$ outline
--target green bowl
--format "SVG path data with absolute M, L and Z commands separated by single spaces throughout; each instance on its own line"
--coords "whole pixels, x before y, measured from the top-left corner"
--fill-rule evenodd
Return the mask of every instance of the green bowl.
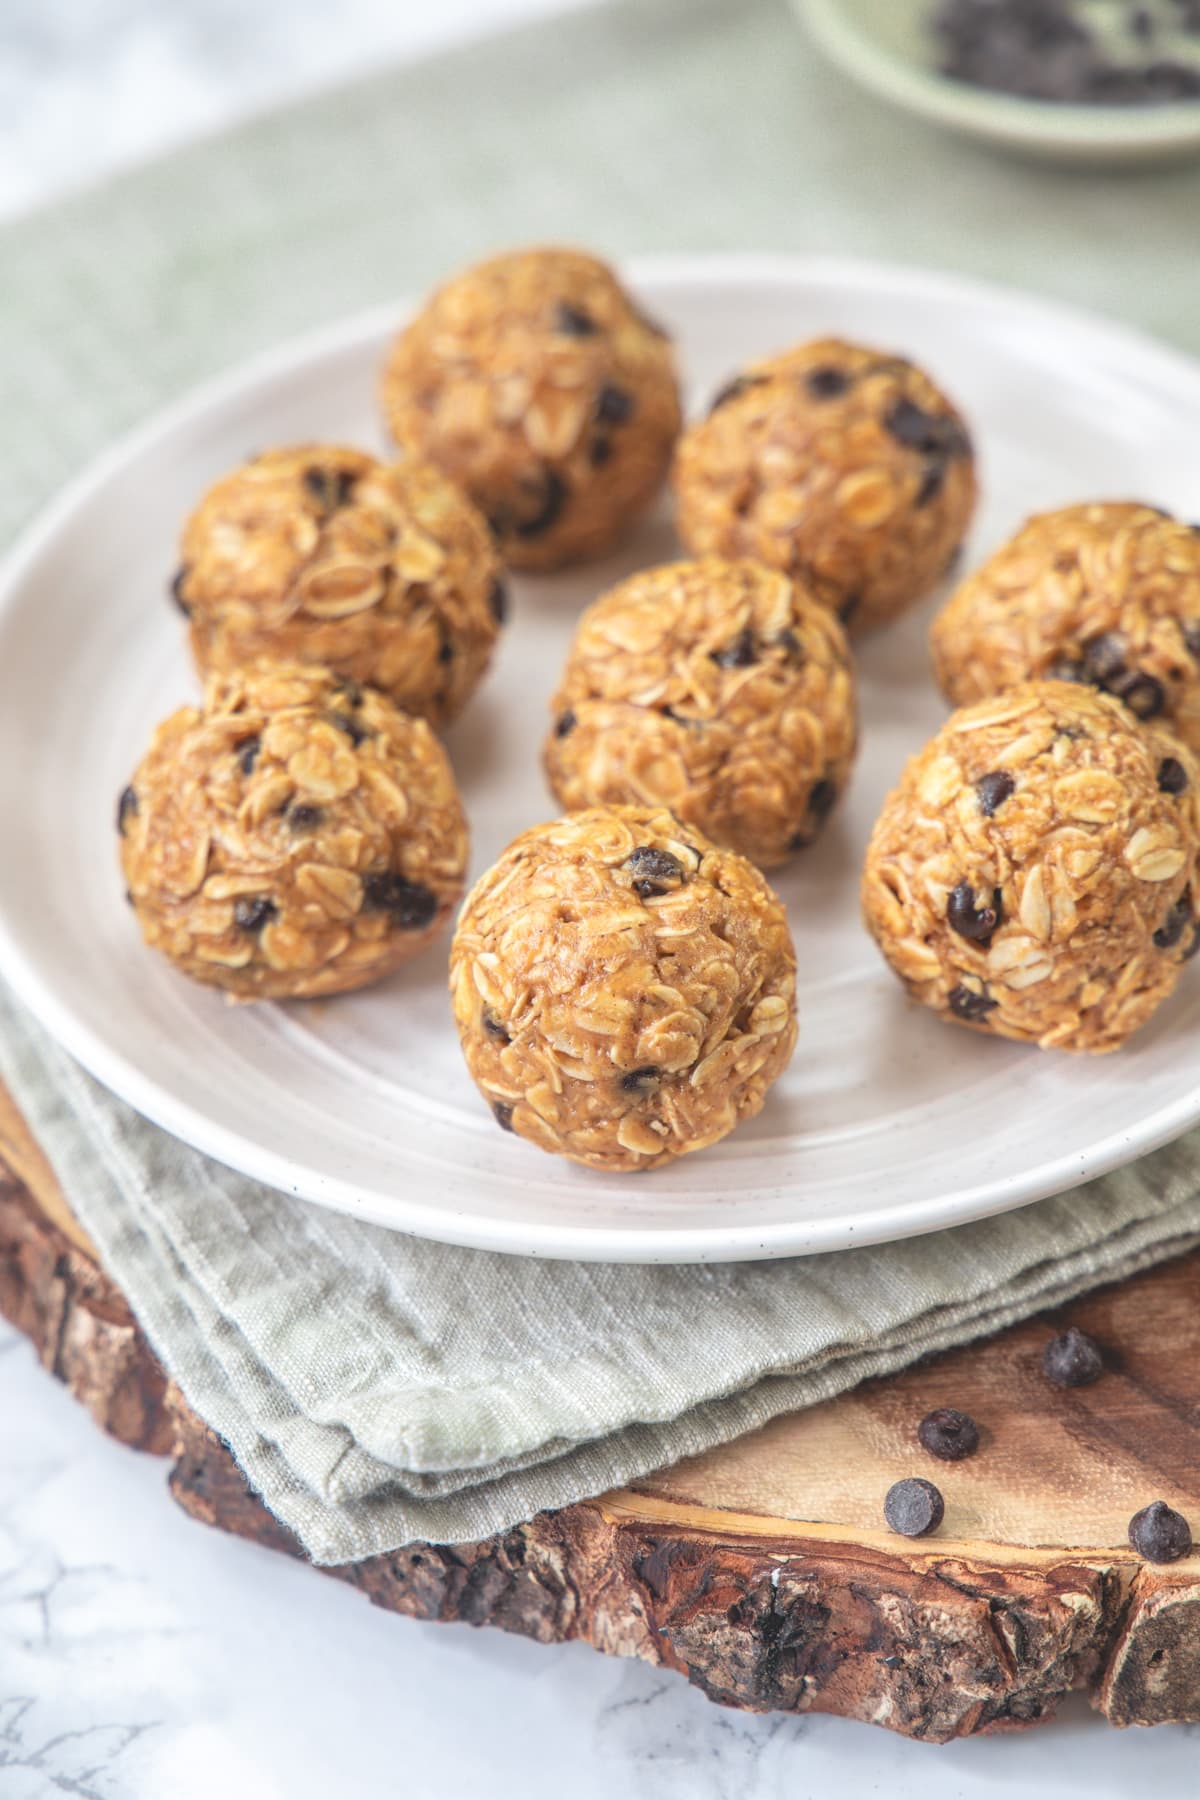
M 790 0 L 794 10 L 826 55 L 850 77 L 882 98 L 942 126 L 1018 153 L 1070 162 L 1110 165 L 1167 160 L 1200 152 L 1200 100 L 1141 107 L 1066 104 L 993 93 L 947 78 L 936 67 L 936 46 L 928 27 L 933 0 Z

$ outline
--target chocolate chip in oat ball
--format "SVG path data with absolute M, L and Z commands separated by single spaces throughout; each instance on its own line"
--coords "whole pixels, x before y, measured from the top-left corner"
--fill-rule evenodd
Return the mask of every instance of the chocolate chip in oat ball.
M 481 1018 L 484 1030 L 488 1036 L 503 1044 L 511 1043 L 511 1037 L 503 1023 L 490 1008 L 484 1007 L 481 1014 Z
M 1160 764 L 1157 777 L 1159 790 L 1176 797 L 1188 788 L 1188 776 L 1183 764 L 1175 757 L 1166 757 Z
M 1128 1535 L 1131 1546 L 1147 1561 L 1158 1564 L 1173 1562 L 1189 1554 L 1193 1543 L 1190 1527 L 1185 1517 L 1159 1499 L 1139 1511 L 1129 1522 Z
M 612 439 L 605 435 L 599 434 L 592 438 L 589 447 L 588 456 L 591 466 L 597 468 L 604 466 L 610 459 L 613 451 Z
M 285 810 L 287 821 L 291 828 L 298 831 L 306 831 L 314 829 L 322 822 L 323 810 L 320 806 L 302 802 L 290 804 Z
M 594 410 L 594 417 L 598 422 L 615 425 L 627 422 L 632 416 L 634 409 L 634 399 L 629 391 L 611 383 L 605 383 L 598 393 Z
M 544 467 L 541 474 L 537 495 L 537 511 L 528 518 L 520 520 L 511 528 L 518 538 L 526 539 L 535 537 L 549 530 L 557 521 L 561 515 L 568 498 L 568 489 L 566 483 L 556 470 Z M 510 527 L 502 523 L 500 530 L 502 535 Z
M 1007 770 L 997 770 L 986 773 L 976 781 L 975 785 L 981 813 L 988 818 L 994 817 L 998 809 L 1015 792 L 1015 780 Z
M 975 891 L 968 881 L 960 881 L 951 892 L 947 905 L 947 922 L 957 934 L 972 941 L 986 944 L 1001 922 L 1003 911 L 1000 889 L 994 890 L 991 904 L 977 906 Z
M 236 899 L 234 907 L 234 923 L 239 929 L 250 932 L 257 932 L 277 916 L 278 909 L 276 903 L 269 897 L 263 896 Z
M 1125 641 L 1118 633 L 1102 633 L 1082 645 L 1081 675 L 1085 681 L 1103 687 L 1123 677 L 1126 673 L 1125 661 Z
M 930 461 L 926 464 L 914 501 L 914 506 L 919 509 L 931 503 L 941 491 L 945 483 L 946 465 L 942 460 Z
M 1107 684 L 1108 691 L 1121 700 L 1139 719 L 1150 720 L 1162 712 L 1166 698 L 1165 690 L 1161 682 L 1146 673 L 1133 670 Z
M 190 617 L 191 609 L 184 595 L 184 586 L 188 573 L 187 565 L 181 565 L 176 571 L 170 582 L 169 587 L 170 594 L 175 604 L 185 617 Z
M 575 727 L 577 722 L 576 715 L 572 709 L 567 709 L 559 717 L 555 726 L 555 736 L 560 739 L 567 737 Z
M 962 1020 L 973 1023 L 982 1022 L 999 1004 L 982 988 L 977 990 L 961 983 L 953 988 L 948 997 L 948 1004 L 952 1013 Z
M 971 446 L 969 437 L 959 422 L 948 414 L 932 414 L 907 397 L 902 397 L 890 408 L 883 421 L 886 430 L 898 442 L 909 448 L 920 450 L 924 455 L 945 458 L 971 455 Z
M 248 776 L 252 773 L 261 750 L 261 738 L 256 735 L 241 743 L 237 748 L 238 761 L 243 774 Z
M 777 634 L 772 641 L 774 646 L 783 650 L 789 657 L 798 658 L 803 657 L 803 645 L 796 633 L 789 628 L 785 628 Z
M 732 378 L 719 389 L 710 403 L 708 411 L 709 416 L 753 387 L 763 384 L 765 377 L 741 374 Z
M 805 376 L 805 386 L 812 397 L 819 399 L 826 399 L 838 397 L 845 393 L 851 385 L 851 378 L 844 369 L 831 365 L 823 365 L 809 371 Z
M 979 1446 L 979 1430 L 975 1421 L 967 1414 L 953 1408 L 941 1407 L 933 1410 L 920 1421 L 917 1431 L 918 1441 L 929 1453 L 942 1460 L 957 1461 L 973 1455 Z
M 372 734 L 351 715 L 343 712 L 335 712 L 330 715 L 331 723 L 349 737 L 352 745 L 356 748 Z
M 339 692 L 344 704 L 353 708 L 358 708 L 362 704 L 364 696 L 362 686 L 356 681 L 351 678 L 344 678 L 339 685 Z
M 679 860 L 669 852 L 650 846 L 635 847 L 626 861 L 626 866 L 634 877 L 632 884 L 634 890 L 642 899 L 663 894 L 684 880 L 686 872 Z
M 930 1534 L 941 1525 L 944 1515 L 944 1502 L 941 1493 L 933 1484 L 922 1478 L 905 1478 L 892 1485 L 885 1496 L 883 1512 L 886 1522 L 893 1531 L 908 1537 L 918 1537 Z
M 838 796 L 838 790 L 834 782 L 824 777 L 815 783 L 810 793 L 808 801 L 808 815 L 815 820 L 824 820 L 834 805 Z
M 1193 916 L 1193 907 L 1190 894 L 1184 893 L 1168 913 L 1162 926 L 1153 933 L 1153 942 L 1156 947 L 1163 950 L 1173 948 L 1181 939 Z
M 336 511 L 347 503 L 355 486 L 355 476 L 348 471 L 323 468 L 316 465 L 304 469 L 302 478 L 305 487 L 325 513 Z
M 558 332 L 573 337 L 584 337 L 596 335 L 599 329 L 594 319 L 585 309 L 566 301 L 558 301 L 555 312 L 555 327 Z
M 497 1122 L 502 1129 L 509 1132 L 513 1131 L 513 1119 L 514 1107 L 510 1104 L 497 1101 L 492 1103 L 492 1112 Z
M 489 605 L 493 616 L 498 624 L 505 624 L 508 612 L 508 598 L 506 586 L 500 578 L 496 577 L 493 581 L 489 593 Z
M 449 639 L 443 636 L 438 648 L 438 662 L 444 665 L 450 663 L 454 656 L 454 648 Z
M 436 895 L 424 885 L 410 882 L 400 875 L 390 871 L 370 873 L 363 878 L 363 907 L 365 911 L 386 912 L 401 929 L 422 930 L 432 922 L 437 912 L 438 904 Z
M 1103 1372 L 1103 1356 L 1096 1341 L 1076 1328 L 1072 1327 L 1050 1340 L 1044 1348 L 1041 1361 L 1043 1372 L 1054 1385 L 1065 1388 L 1072 1388 L 1090 1384 L 1098 1379 Z
M 844 625 L 849 626 L 861 606 L 862 600 L 862 594 L 855 592 L 844 597 L 837 609 L 838 618 Z
M 710 653 L 710 659 L 720 667 L 735 668 L 750 666 L 757 660 L 757 654 L 754 635 L 750 627 L 744 627 L 731 642 L 720 649 Z
M 625 1073 L 621 1078 L 620 1085 L 624 1092 L 643 1094 L 653 1090 L 661 1077 L 661 1069 L 654 1065 L 646 1065 Z
M 126 826 L 129 820 L 137 814 L 139 806 L 137 794 L 132 786 L 126 786 L 121 792 L 119 797 L 116 818 L 117 829 L 120 835 L 124 835 Z

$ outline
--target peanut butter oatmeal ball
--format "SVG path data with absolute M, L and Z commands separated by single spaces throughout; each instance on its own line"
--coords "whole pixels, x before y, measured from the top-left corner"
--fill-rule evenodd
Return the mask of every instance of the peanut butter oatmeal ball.
M 1134 502 L 1070 506 L 1034 517 L 961 586 L 933 622 L 931 641 L 937 679 L 954 704 L 970 703 L 1036 677 L 1047 676 L 1088 682 L 1120 698 L 1141 719 L 1159 718 L 1195 751 L 1200 751 L 1200 528 L 1181 523 L 1156 508 Z
M 786 1065 L 795 1042 L 794 955 L 783 907 L 758 870 L 737 854 L 716 847 L 658 807 L 593 808 L 524 832 L 475 886 L 464 906 L 451 951 L 451 997 L 468 1067 L 502 1128 L 580 1163 L 607 1171 L 639 1171 L 713 1144 L 761 1108 L 767 1090 Z
M 661 328 L 639 311 L 608 265 L 576 249 L 547 248 L 502 254 L 464 272 L 436 292 L 394 344 L 383 377 L 383 405 L 389 428 L 399 445 L 434 460 L 461 485 L 488 517 L 507 563 L 522 569 L 550 569 L 592 558 L 606 550 L 662 486 L 681 419 L 671 346 Z
M 462 709 L 486 669 L 506 607 L 498 557 L 482 516 L 435 467 L 411 459 L 386 466 L 370 455 L 338 446 L 313 444 L 263 453 L 214 484 L 186 524 L 173 593 L 189 619 L 192 648 L 201 673 L 230 673 L 258 659 L 320 663 L 341 675 L 378 687 L 404 709 L 442 728 Z
M 620 802 L 667 806 L 681 822 L 768 868 L 815 837 L 847 780 L 856 747 L 856 689 L 844 633 L 837 620 L 788 577 L 757 564 L 713 558 L 661 567 L 630 577 L 583 614 L 552 710 L 554 721 L 544 755 L 554 795 L 567 810 Z
M 311 665 L 264 665 L 210 682 L 202 708 L 183 707 L 161 725 L 117 807 L 121 860 L 129 894 L 145 939 L 183 972 L 243 1000 L 312 997 L 353 989 L 386 976 L 441 932 L 462 891 L 467 853 L 466 825 L 449 762 L 427 724 L 400 712 L 386 697 Z
M 954 714 L 925 750 L 911 760 L 876 825 L 868 850 L 862 890 L 867 923 L 889 963 L 914 997 L 949 1019 L 1047 1048 L 1102 1052 L 1119 1048 L 1173 990 L 1184 963 L 1200 946 L 1196 914 L 1200 771 L 1190 752 L 1162 729 L 1141 726 L 1116 699 L 1081 686 L 1047 680 L 1025 684 Z
M 961 415 L 927 375 L 905 359 L 834 339 L 822 339 L 749 366 L 718 393 L 706 418 L 690 426 L 679 442 L 674 471 L 680 536 L 693 553 L 752 558 L 796 576 L 855 633 L 886 623 L 924 595 L 947 570 L 974 512 L 976 482 L 971 441 Z

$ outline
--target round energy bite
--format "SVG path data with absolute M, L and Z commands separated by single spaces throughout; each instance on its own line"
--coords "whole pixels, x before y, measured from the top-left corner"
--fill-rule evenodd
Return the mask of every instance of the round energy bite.
M 706 418 L 692 425 L 679 441 L 674 470 L 680 536 L 692 553 L 750 557 L 796 576 L 855 633 L 886 623 L 928 592 L 952 562 L 974 510 L 976 483 L 971 440 L 959 412 L 925 373 L 904 359 L 835 339 L 821 339 L 751 365 L 719 391 Z
M 1118 696 L 1141 719 L 1160 718 L 1195 751 L 1200 751 L 1200 529 L 1137 502 L 1074 505 L 1034 517 L 960 586 L 933 622 L 931 643 L 937 679 L 951 702 L 964 705 L 1041 675 L 1080 680 Z
M 855 682 L 843 630 L 836 619 L 787 576 L 753 563 L 712 559 L 668 565 L 630 577 L 584 612 L 552 709 L 554 721 L 544 752 L 550 786 L 566 810 L 616 803 L 668 806 L 680 821 L 769 868 L 814 838 L 846 782 L 856 748 Z
M 665 477 L 681 418 L 671 345 L 662 329 L 640 312 L 606 263 L 575 249 L 546 248 L 501 254 L 458 275 L 435 294 L 395 342 L 384 371 L 382 399 L 387 423 L 398 444 L 434 460 L 468 492 L 490 521 L 508 565 L 526 569 L 550 569 L 596 556 L 608 548 L 658 491 Z
M 144 939 L 185 973 L 243 1000 L 312 997 L 354 989 L 387 975 L 438 935 L 462 892 L 467 852 L 466 825 L 449 762 L 427 724 L 402 713 L 387 698 L 311 665 L 264 665 L 210 682 L 202 708 L 182 707 L 162 724 L 118 805 L 121 865 Z
M 1171 992 L 1200 939 L 1196 915 L 1200 771 L 1189 751 L 1164 731 L 1140 725 L 1113 697 L 1069 683 L 1032 682 L 956 713 L 906 770 L 886 802 L 869 844 L 862 889 L 866 921 L 887 960 L 913 996 L 948 1019 L 1047 1048 L 1102 1052 L 1119 1048 Z
M 438 469 L 415 460 L 386 465 L 366 454 L 339 446 L 313 444 L 266 452 L 224 477 L 209 490 L 185 526 L 173 594 L 190 621 L 192 651 L 202 673 L 230 673 L 259 659 L 315 662 L 383 691 L 403 709 L 442 727 L 461 710 L 486 669 L 504 614 L 505 598 L 496 551 L 483 518 Z
M 523 833 L 472 889 L 460 917 L 451 952 L 451 995 L 467 1065 L 501 1127 L 573 1160 L 606 1171 L 641 1171 L 709 1146 L 761 1109 L 766 1092 L 788 1061 L 795 1041 L 794 955 L 783 906 L 757 870 L 743 857 L 712 845 L 661 808 L 588 809 Z

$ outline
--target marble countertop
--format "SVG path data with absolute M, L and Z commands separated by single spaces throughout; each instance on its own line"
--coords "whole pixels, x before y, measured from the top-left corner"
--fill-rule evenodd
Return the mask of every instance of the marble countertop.
M 410 1800 L 519 1795 L 526 1800 L 784 1800 L 836 1793 L 934 1800 L 1061 1796 L 1115 1800 L 1148 1785 L 1163 1800 L 1195 1795 L 1200 1727 L 1114 1734 L 1075 1699 L 1057 1723 L 1026 1734 L 932 1748 L 832 1718 L 739 1715 L 710 1706 L 680 1678 L 573 1646 L 546 1648 L 491 1632 L 418 1624 L 370 1609 L 361 1596 L 285 1558 L 204 1529 L 178 1512 L 165 1491 L 165 1465 L 114 1445 L 38 1366 L 27 1343 L 0 1326 L 0 1800 L 193 1800 L 220 1794 L 282 1800 L 403 1796 Z M 103 173 L 296 93 L 513 19 L 556 10 L 564 0 L 338 0 L 172 0 L 5 0 L 0 13 L 0 215 L 24 210 Z

